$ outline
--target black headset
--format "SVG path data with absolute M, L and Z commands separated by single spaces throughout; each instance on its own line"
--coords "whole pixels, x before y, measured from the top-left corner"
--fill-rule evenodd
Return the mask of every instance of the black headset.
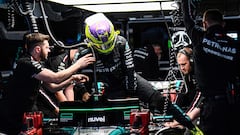
M 191 52 L 191 54 L 189 53 L 183 48 L 184 49 L 179 50 L 179 52 L 177 52 L 183 54 L 189 58 L 190 63 L 193 63 L 193 56 Z

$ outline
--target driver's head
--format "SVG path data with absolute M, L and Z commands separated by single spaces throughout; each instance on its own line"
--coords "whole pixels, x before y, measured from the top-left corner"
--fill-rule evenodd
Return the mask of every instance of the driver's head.
M 85 29 L 85 33 L 86 37 L 96 50 L 101 53 L 106 54 L 110 53 L 113 49 L 115 44 L 114 41 L 116 37 L 116 33 L 114 29 L 114 27 L 112 23 L 105 15 L 101 13 L 97 13 L 97 14 L 92 15 L 85 19 L 85 25 L 86 23 Z

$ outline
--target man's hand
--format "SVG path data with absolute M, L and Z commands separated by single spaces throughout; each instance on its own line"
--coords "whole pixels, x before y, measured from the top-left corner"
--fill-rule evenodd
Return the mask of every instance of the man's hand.
M 83 74 L 74 74 L 76 75 L 72 75 L 72 81 L 75 83 L 84 83 L 88 81 L 89 81 L 89 77 Z
M 82 97 L 82 101 L 85 102 L 86 102 L 90 99 L 91 95 L 90 93 L 86 92 L 85 92 Z
M 86 55 L 77 60 L 78 66 L 79 64 L 81 69 L 82 69 L 86 67 L 91 64 L 93 64 L 96 60 L 93 56 L 93 54 L 86 54 Z

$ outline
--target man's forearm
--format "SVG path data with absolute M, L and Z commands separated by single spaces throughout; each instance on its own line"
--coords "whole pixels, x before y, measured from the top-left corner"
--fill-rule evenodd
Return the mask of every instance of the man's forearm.
M 69 77 L 69 78 L 62 82 L 58 84 L 56 83 L 44 83 L 44 86 L 47 88 L 49 88 L 47 89 L 53 93 L 57 92 L 57 91 L 61 90 L 66 87 L 72 84 L 73 80 L 72 77 Z

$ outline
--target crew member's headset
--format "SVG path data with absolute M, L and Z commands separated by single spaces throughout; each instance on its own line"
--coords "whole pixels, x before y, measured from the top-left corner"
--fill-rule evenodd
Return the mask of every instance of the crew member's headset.
M 191 65 L 193 65 L 193 57 L 192 50 L 187 51 L 184 47 L 183 49 L 179 50 L 178 54 L 179 53 L 183 54 L 188 57 L 189 60 Z

